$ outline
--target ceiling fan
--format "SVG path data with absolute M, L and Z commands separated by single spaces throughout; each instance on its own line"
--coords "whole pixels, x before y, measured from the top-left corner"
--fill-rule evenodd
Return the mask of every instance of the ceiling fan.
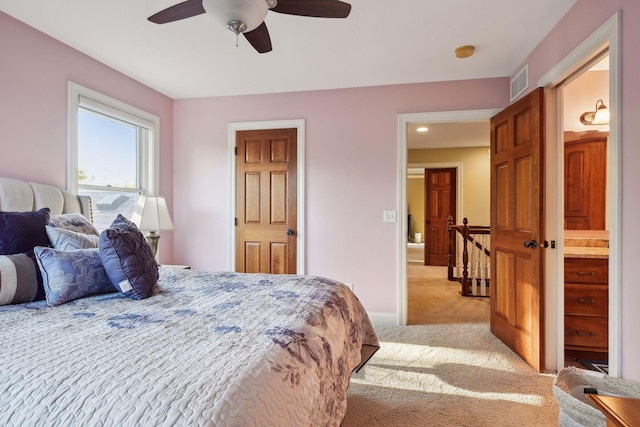
M 241 32 L 250 44 L 260 53 L 265 53 L 272 50 L 271 40 L 264 20 L 269 10 L 283 14 L 327 18 L 346 18 L 352 9 L 350 4 L 336 0 L 188 0 L 163 10 L 149 17 L 148 20 L 154 23 L 163 24 L 207 13 L 223 24 L 238 36 Z

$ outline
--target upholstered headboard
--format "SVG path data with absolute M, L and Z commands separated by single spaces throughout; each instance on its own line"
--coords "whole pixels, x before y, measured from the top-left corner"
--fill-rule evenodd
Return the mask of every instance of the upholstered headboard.
M 63 189 L 48 185 L 29 182 L 8 178 L 0 177 L 0 211 L 36 211 L 42 208 L 46 207 L 50 208 L 51 214 L 72 213 L 81 213 L 93 223 L 91 200 L 88 196 L 75 195 L 68 191 Z

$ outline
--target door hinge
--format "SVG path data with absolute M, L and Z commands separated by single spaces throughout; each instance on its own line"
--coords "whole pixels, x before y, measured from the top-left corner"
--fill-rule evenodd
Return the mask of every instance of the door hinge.
M 238 226 L 238 220 L 237 216 L 234 220 L 235 224 L 235 226 Z
M 238 146 L 234 147 L 234 151 L 236 156 L 238 155 L 238 147 L 236 147 Z

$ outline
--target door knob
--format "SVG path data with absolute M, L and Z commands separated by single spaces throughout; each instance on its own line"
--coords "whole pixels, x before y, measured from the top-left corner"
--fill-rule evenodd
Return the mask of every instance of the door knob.
M 534 239 L 532 239 L 532 240 L 524 242 L 524 247 L 527 248 L 536 249 L 537 247 L 537 241 Z
M 296 232 L 292 229 L 288 229 L 287 231 L 287 235 L 290 236 L 292 236 L 296 234 Z

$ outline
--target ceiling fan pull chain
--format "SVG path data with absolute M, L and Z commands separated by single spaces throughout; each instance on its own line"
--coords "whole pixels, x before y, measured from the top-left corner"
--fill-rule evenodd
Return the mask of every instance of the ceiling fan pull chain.
M 238 46 L 238 33 L 236 33 L 236 49 Z

